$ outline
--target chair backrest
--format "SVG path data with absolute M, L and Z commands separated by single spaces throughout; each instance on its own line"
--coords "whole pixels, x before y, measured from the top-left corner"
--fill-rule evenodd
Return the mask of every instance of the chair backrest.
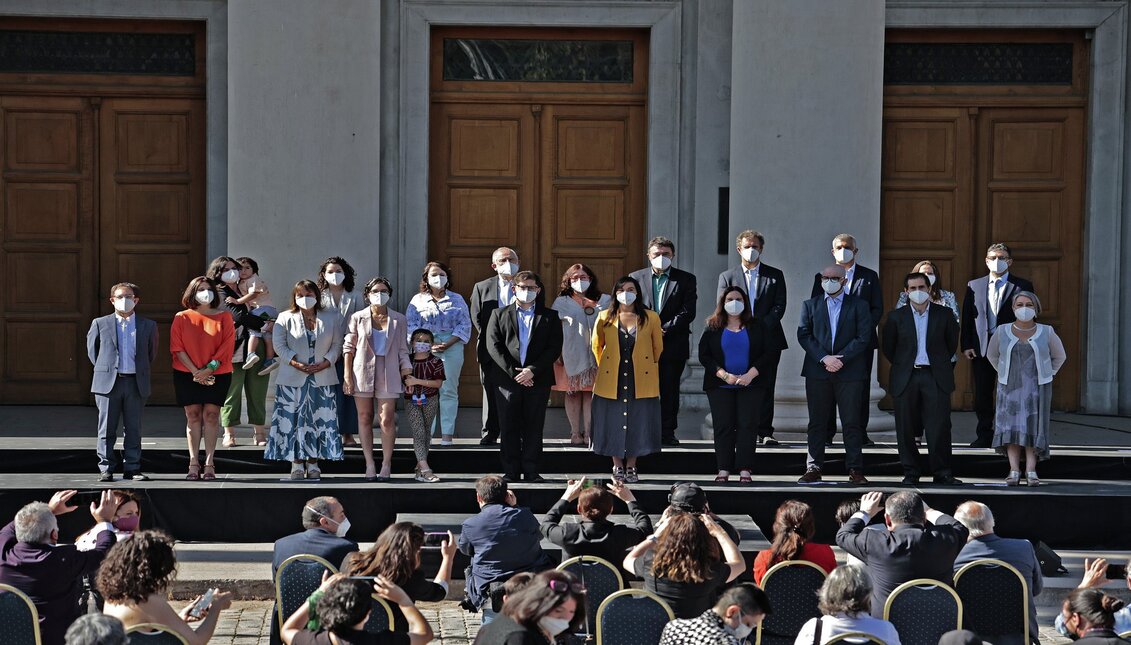
M 392 608 L 384 599 L 373 593 L 370 615 L 362 630 L 369 633 L 380 633 L 386 631 L 392 631 L 394 627 L 394 616 Z
M 187 645 L 187 641 L 169 626 L 155 623 L 140 623 L 127 628 L 127 642 L 131 645 Z
M 565 560 L 556 569 L 568 572 L 578 577 L 586 587 L 585 602 L 585 607 L 587 626 L 587 634 L 596 633 L 596 618 L 597 610 L 606 598 L 625 587 L 623 579 L 619 571 L 613 564 L 602 558 L 595 556 L 579 556 Z
M 331 574 L 339 572 L 335 566 L 319 556 L 308 554 L 300 554 L 288 558 L 281 563 L 277 570 L 275 578 L 275 589 L 278 625 L 281 627 L 289 616 L 296 611 L 321 584 L 323 573 L 328 570 Z
M 1029 604 L 1030 594 L 1025 576 L 1012 565 L 997 559 L 979 559 L 961 567 L 954 576 L 955 589 L 964 607 L 963 620 L 965 628 L 980 634 L 999 636 L 1010 635 L 1022 636 L 1022 643 L 1029 643 Z
M 887 643 L 878 637 L 873 635 L 860 632 L 848 632 L 839 634 L 824 641 L 824 645 L 830 645 L 843 643 L 852 644 L 871 643 L 877 645 L 887 645 Z
M 676 617 L 667 603 L 653 593 L 640 589 L 624 589 L 610 595 L 602 602 L 597 611 L 597 645 L 654 645 L 660 641 L 665 625 Z
M 903 645 L 936 645 L 940 637 L 947 632 L 962 628 L 962 603 L 957 593 L 947 584 L 936 579 L 921 578 L 904 583 L 891 592 L 885 604 L 883 617 L 894 625 Z
M 766 572 L 762 579 L 762 587 L 769 598 L 774 612 L 765 616 L 757 630 L 756 643 L 769 643 L 781 640 L 773 637 L 784 637 L 791 643 L 804 624 L 811 619 L 822 615 L 818 607 L 818 592 L 827 577 L 825 570 L 812 562 L 801 560 L 788 560 L 777 563 Z
M 5 584 L 0 584 L 0 642 L 11 645 L 40 645 L 41 641 L 38 613 L 33 603 L 28 596 L 16 588 Z

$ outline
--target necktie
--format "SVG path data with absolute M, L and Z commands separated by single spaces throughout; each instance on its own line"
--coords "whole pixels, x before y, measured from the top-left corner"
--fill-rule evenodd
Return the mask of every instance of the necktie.
M 1001 288 L 1001 280 L 1000 278 L 994 281 L 992 308 L 996 316 L 1000 308 Z

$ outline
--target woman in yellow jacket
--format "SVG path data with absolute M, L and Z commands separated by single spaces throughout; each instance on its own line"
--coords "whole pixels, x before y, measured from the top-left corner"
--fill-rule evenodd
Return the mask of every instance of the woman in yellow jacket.
M 592 344 L 597 363 L 597 373 L 593 389 L 592 414 L 592 448 L 595 453 L 613 458 L 613 478 L 630 483 L 639 481 L 636 465 L 636 458 L 661 451 L 661 431 L 658 360 L 663 350 L 661 323 L 657 314 L 645 308 L 639 299 L 640 285 L 632 277 L 622 277 L 616 283 L 613 292 L 617 305 L 600 313 L 593 331 Z

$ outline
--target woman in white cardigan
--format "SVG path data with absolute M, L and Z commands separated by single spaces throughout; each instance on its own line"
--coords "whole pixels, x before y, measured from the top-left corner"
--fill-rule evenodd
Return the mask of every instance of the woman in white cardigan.
M 1063 344 L 1051 326 L 1034 322 L 1041 311 L 1040 301 L 1034 293 L 1022 290 L 1013 297 L 1012 305 L 1016 319 L 1012 324 L 999 326 L 988 344 L 987 359 L 998 371 L 998 386 L 995 415 L 995 428 L 992 446 L 1009 458 L 1010 472 L 1005 482 L 1012 487 L 1021 484 L 1037 487 L 1040 483 L 1036 470 L 1037 461 L 1048 459 L 1050 455 L 1048 433 L 1051 409 L 1052 380 L 1067 358 Z M 1023 451 L 1025 455 L 1025 479 L 1021 478 L 1020 459 Z
M 319 287 L 311 280 L 300 280 L 293 288 L 290 309 L 278 315 L 273 331 L 275 349 L 281 366 L 278 371 L 276 398 L 270 434 L 265 452 L 266 459 L 292 462 L 291 479 L 320 479 L 319 459 L 342 460 L 343 454 L 339 433 L 335 389 L 339 382 L 333 366 L 341 354 L 343 339 L 340 312 L 323 308 Z

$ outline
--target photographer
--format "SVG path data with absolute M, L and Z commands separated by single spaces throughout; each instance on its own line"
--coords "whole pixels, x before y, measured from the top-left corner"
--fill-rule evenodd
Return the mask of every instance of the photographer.
M 614 479 L 603 486 L 601 481 L 591 482 L 584 477 L 576 481 L 570 480 L 563 495 L 547 513 L 540 527 L 542 535 L 563 549 L 565 559 L 584 555 L 600 557 L 619 567 L 628 549 L 653 532 L 651 520 L 637 502 L 631 490 L 624 483 Z M 613 509 L 614 497 L 626 502 L 633 524 L 615 524 L 607 519 Z M 560 524 L 561 520 L 574 500 L 577 500 L 577 512 L 581 519 L 578 523 Z

